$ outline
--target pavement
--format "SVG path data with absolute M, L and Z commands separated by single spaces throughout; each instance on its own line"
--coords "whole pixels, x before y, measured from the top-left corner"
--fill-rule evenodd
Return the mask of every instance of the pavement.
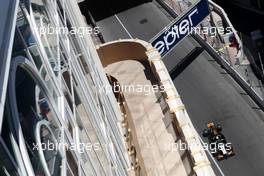
M 178 138 L 173 129 L 171 122 L 171 118 L 169 113 L 163 113 L 165 108 L 162 103 L 158 102 L 164 97 L 158 92 L 149 91 L 149 87 L 156 85 L 154 76 L 151 71 L 150 67 L 146 67 L 138 61 L 127 60 L 108 65 L 105 69 L 108 74 L 116 78 L 120 84 L 127 105 L 129 109 L 129 113 L 127 112 L 129 120 L 129 127 L 132 132 L 132 136 L 136 150 L 137 155 L 140 165 L 143 163 L 144 167 L 142 167 L 140 175 L 163 176 L 174 176 L 176 175 L 185 176 L 192 174 L 190 159 L 183 153 L 186 152 L 177 150 L 174 146 L 174 141 Z M 146 91 L 141 91 L 141 88 Z
M 206 127 L 206 123 L 212 121 L 216 123 L 220 123 L 223 127 L 223 132 L 228 140 L 233 144 L 236 156 L 227 160 L 217 163 L 224 175 L 233 176 L 235 175 L 244 176 L 252 175 L 257 176 L 262 176 L 264 172 L 264 168 L 262 164 L 264 161 L 264 154 L 263 150 L 264 140 L 264 114 L 257 107 L 254 103 L 245 93 L 219 65 L 204 51 L 186 70 L 173 81 L 185 105 L 191 119 L 198 133 L 200 133 Z M 157 33 L 171 21 L 154 3 L 147 3 L 130 9 L 117 14 L 116 16 L 112 16 L 100 21 L 97 23 L 106 41 L 110 41 L 122 38 L 129 38 L 129 34 L 130 36 L 148 41 Z M 169 54 L 163 60 L 166 66 L 169 71 L 198 44 L 190 37 L 188 37 L 183 41 Z M 220 175 L 219 169 L 213 164 L 216 174 Z

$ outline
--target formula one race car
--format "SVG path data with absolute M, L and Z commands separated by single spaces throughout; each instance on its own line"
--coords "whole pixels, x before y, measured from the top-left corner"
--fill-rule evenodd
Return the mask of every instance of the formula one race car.
M 202 136 L 208 138 L 209 144 L 209 149 L 212 155 L 219 161 L 226 159 L 235 155 L 233 148 L 231 144 L 232 143 L 227 143 L 225 136 L 221 133 L 222 129 L 222 128 L 219 124 L 215 125 L 213 124 L 215 123 L 208 123 L 207 125 L 207 129 L 204 129 L 203 132 Z

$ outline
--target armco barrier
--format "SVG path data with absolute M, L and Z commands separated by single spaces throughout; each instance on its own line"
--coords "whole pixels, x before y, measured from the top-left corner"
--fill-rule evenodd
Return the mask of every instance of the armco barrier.
M 196 35 L 192 35 L 192 36 L 200 45 L 204 47 L 208 54 L 214 58 L 216 62 L 224 68 L 226 72 L 230 74 L 232 78 L 236 81 L 251 98 L 262 110 L 263 112 L 264 110 L 264 102 L 262 98 L 253 90 L 244 78 L 241 77 L 230 65 L 230 64 L 220 57 L 212 47 L 205 42 L 203 40 L 200 36 Z

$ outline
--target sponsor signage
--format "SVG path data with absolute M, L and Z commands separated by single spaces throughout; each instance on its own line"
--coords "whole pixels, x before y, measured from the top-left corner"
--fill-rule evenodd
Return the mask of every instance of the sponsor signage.
M 152 46 L 156 48 L 159 52 L 161 56 L 162 57 L 163 57 L 167 54 L 183 39 L 189 34 L 191 33 L 192 28 L 198 25 L 203 19 L 209 15 L 209 10 L 208 1 L 206 0 L 201 0 L 195 4 L 184 14 L 182 16 L 178 17 L 171 23 L 167 26 L 151 40 L 151 42 Z

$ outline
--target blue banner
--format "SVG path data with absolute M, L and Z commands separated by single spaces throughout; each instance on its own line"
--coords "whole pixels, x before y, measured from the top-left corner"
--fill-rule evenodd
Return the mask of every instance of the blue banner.
M 161 56 L 162 57 L 166 55 L 168 53 L 183 39 L 188 35 L 191 33 L 192 28 L 198 25 L 203 19 L 209 15 L 209 10 L 208 1 L 206 0 L 200 0 L 197 4 L 190 8 L 183 16 L 176 18 L 176 20 L 172 23 L 171 23 L 162 30 L 159 34 L 154 37 L 151 42 L 152 46 L 156 48 L 159 52 Z

